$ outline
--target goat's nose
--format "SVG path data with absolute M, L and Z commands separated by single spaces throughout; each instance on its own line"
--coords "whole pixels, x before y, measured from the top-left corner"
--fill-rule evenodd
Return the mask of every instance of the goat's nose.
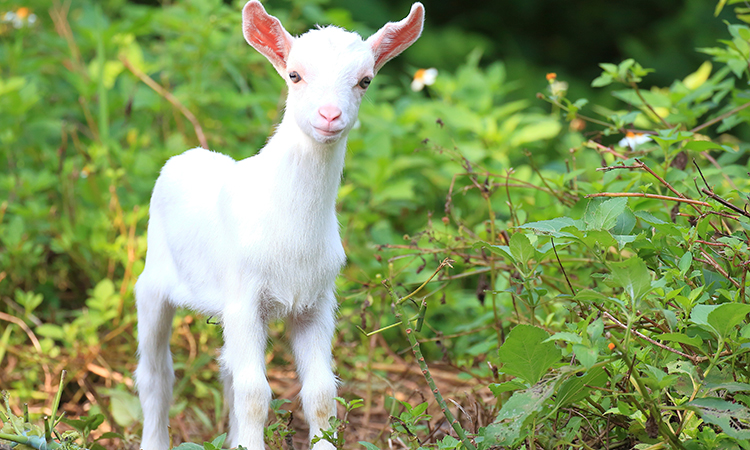
M 329 104 L 322 106 L 318 109 L 318 113 L 328 122 L 330 123 L 332 122 L 341 116 L 342 112 L 339 108 L 334 105 Z

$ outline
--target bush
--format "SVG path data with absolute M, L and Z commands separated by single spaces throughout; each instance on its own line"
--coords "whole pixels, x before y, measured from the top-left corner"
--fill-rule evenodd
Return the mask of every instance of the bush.
M 345 173 L 339 196 L 340 220 L 349 263 L 340 278 L 341 322 L 336 357 L 343 380 L 353 385 L 366 379 L 374 364 L 418 344 L 428 367 L 441 358 L 492 400 L 475 402 L 476 414 L 461 412 L 457 426 L 469 434 L 466 440 L 435 432 L 443 405 L 399 403 L 386 398 L 393 436 L 409 446 L 545 448 L 625 446 L 691 448 L 747 448 L 750 415 L 746 273 L 748 266 L 748 144 L 742 141 L 750 118 L 748 78 L 750 27 L 729 23 L 729 39 L 702 51 L 712 58 L 693 73 L 665 88 L 643 88 L 650 70 L 632 60 L 606 65 L 591 86 L 609 89 L 620 105 L 617 111 L 567 97 L 567 84 L 552 74 L 539 78 L 540 100 L 518 98 L 501 62 L 481 68 L 476 51 L 453 73 L 441 72 L 435 84 L 415 93 L 403 73 L 381 73 L 360 112 L 360 127 L 351 132 Z M 0 28 L 0 139 L 5 153 L 0 169 L 0 293 L 4 330 L 0 335 L 0 387 L 30 406 L 30 418 L 8 410 L 0 419 L 19 425 L 43 413 L 59 370 L 68 368 L 72 382 L 61 393 L 65 407 L 84 417 L 71 425 L 84 435 L 99 425 L 100 445 L 137 445 L 139 406 L 130 388 L 135 359 L 133 284 L 143 267 L 148 198 L 164 160 L 202 142 L 238 158 L 250 156 L 262 145 L 280 115 L 282 82 L 262 58 L 246 46 L 237 32 L 237 7 L 207 0 L 154 8 L 125 2 L 54 4 L 45 17 L 46 2 L 29 2 L 38 20 Z M 218 434 L 222 406 L 214 359 L 219 333 L 212 325 L 185 312 L 175 319 L 175 366 L 180 375 L 175 394 L 174 412 L 209 435 Z M 271 9 L 293 30 L 341 17 L 295 3 L 288 11 Z M 276 407 L 280 419 L 268 429 L 269 443 L 287 446 L 290 420 Z M 371 397 L 360 410 L 358 400 L 340 399 L 350 418 L 370 409 Z M 336 444 L 353 446 L 346 418 L 333 424 L 341 430 Z M 274 364 L 288 365 L 287 350 L 273 344 Z M 393 323 L 404 323 L 414 341 L 407 344 Z M 372 332 L 381 333 L 388 346 L 375 346 Z M 440 266 L 434 281 L 409 297 Z

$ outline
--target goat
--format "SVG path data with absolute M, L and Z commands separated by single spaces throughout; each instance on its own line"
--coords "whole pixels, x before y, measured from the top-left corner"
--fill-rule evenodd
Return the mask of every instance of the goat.
M 288 33 L 277 18 L 267 14 L 260 2 L 253 0 L 244 5 L 242 27 L 245 40 L 268 59 L 289 86 L 285 113 L 274 134 L 257 155 L 240 161 L 198 147 L 168 160 L 156 182 L 151 199 L 145 267 L 135 286 L 138 318 L 139 360 L 135 376 L 144 418 L 141 448 L 147 450 L 169 449 L 168 416 L 174 378 L 169 342 L 175 308 L 186 307 L 222 318 L 224 344 L 220 358 L 225 399 L 230 411 L 228 443 L 233 447 L 241 444 L 250 450 L 264 450 L 263 430 L 272 394 L 264 372 L 268 322 L 285 316 L 301 385 L 302 408 L 310 427 L 310 440 L 329 427 L 329 418 L 334 417 L 337 379 L 333 373 L 331 347 L 336 315 L 335 280 L 345 260 L 335 208 L 337 193 L 343 170 L 347 137 L 357 118 L 360 103 L 373 77 L 385 63 L 404 51 L 421 35 L 425 13 L 421 3 L 414 3 L 407 18 L 387 24 L 365 41 L 358 34 L 331 26 L 310 31 L 297 38 Z M 332 450 L 332 444 L 320 440 L 314 450 Z

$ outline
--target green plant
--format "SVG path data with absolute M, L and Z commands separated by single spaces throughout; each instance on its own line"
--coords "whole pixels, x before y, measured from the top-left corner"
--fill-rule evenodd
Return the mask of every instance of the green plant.
M 0 431 L 0 442 L 10 442 L 13 446 L 20 445 L 39 450 L 51 449 L 70 450 L 86 449 L 95 450 L 105 449 L 102 445 L 96 441 L 120 436 L 116 433 L 103 433 L 95 442 L 90 442 L 90 433 L 101 425 L 105 419 L 104 415 L 98 414 L 77 419 L 64 419 L 64 413 L 57 415 L 63 390 L 66 374 L 64 370 L 61 375 L 56 397 L 52 406 L 52 416 L 43 418 L 42 425 L 37 425 L 31 422 L 27 405 L 25 406 L 23 417 L 18 417 L 13 414 L 9 403 L 9 396 L 6 390 L 2 392 L 5 409 L 5 413 L 0 412 L 0 422 L 4 423 Z M 63 431 L 58 431 L 58 425 L 62 422 L 70 426 L 73 430 Z
M 699 51 L 709 59 L 664 87 L 649 85 L 657 75 L 643 59 L 604 64 L 592 90 L 582 88 L 584 81 L 562 75 L 512 80 L 504 63 L 483 61 L 481 51 L 469 52 L 456 70 L 442 67 L 434 85 L 411 92 L 408 75 L 398 70 L 379 74 L 350 139 L 347 167 L 340 191 L 340 220 L 349 262 L 339 281 L 341 319 L 335 349 L 344 398 L 363 397 L 363 406 L 348 413 L 349 426 L 334 423 L 327 438 L 345 447 L 385 448 L 392 431 L 413 448 L 470 448 L 454 433 L 441 439 L 425 434 L 423 417 L 432 416 L 431 429 L 449 430 L 437 400 L 397 403 L 389 422 L 381 397 L 408 398 L 387 368 L 401 374 L 421 363 L 410 359 L 413 342 L 400 331 L 410 329 L 426 366 L 474 383 L 459 389 L 436 377 L 435 382 L 470 444 L 480 448 L 634 448 L 746 449 L 750 402 L 748 295 L 748 143 L 750 118 L 747 58 L 750 35 L 744 1 L 717 2 L 717 10 L 735 8 L 739 20 L 728 24 L 726 39 Z M 136 447 L 139 424 L 131 377 L 136 334 L 132 287 L 143 265 L 148 198 L 159 169 L 167 158 L 201 142 L 241 159 L 261 146 L 280 109 L 277 78 L 243 43 L 236 30 L 236 6 L 213 0 L 193 0 L 154 7 L 128 2 L 50 2 L 31 0 L 24 3 L 40 18 L 36 25 L 14 29 L 0 27 L 0 270 L 0 387 L 8 391 L 17 431 L 5 421 L 3 433 L 44 439 L 43 416 L 57 392 L 53 374 L 67 366 L 70 380 L 61 395 L 80 447 L 93 446 L 111 427 L 111 448 Z M 220 330 L 199 316 L 180 313 L 173 324 L 176 371 L 174 420 L 192 425 L 184 438 L 215 446 L 223 408 L 214 355 L 220 344 Z M 293 1 L 273 10 L 300 32 L 315 22 L 360 27 L 342 8 Z M 291 431 L 279 404 L 272 445 L 284 445 Z M 291 365 L 288 348 L 273 339 L 271 370 Z M 383 427 L 364 437 L 359 419 L 383 415 Z M 416 294 L 409 297 L 445 258 L 454 260 Z M 536 83 L 543 90 L 537 103 L 518 91 Z M 62 446 L 66 418 L 50 436 Z M 433 390 L 418 372 L 409 382 Z M 273 324 L 271 334 L 281 337 L 283 328 Z
M 292 403 L 287 399 L 273 399 L 270 406 L 276 418 L 275 422 L 267 426 L 264 430 L 266 443 L 273 449 L 278 450 L 283 450 L 285 444 L 288 449 L 293 449 L 292 437 L 296 434 L 296 431 L 290 428 L 292 417 L 292 412 L 288 410 L 283 409 L 282 406 L 287 403 Z
M 340 419 L 337 417 L 331 417 L 329 420 L 330 428 L 326 430 L 321 430 L 322 435 L 314 437 L 311 442 L 312 445 L 321 440 L 327 441 L 334 445 L 337 449 L 343 449 L 346 442 L 345 439 L 345 434 L 347 427 L 349 424 L 349 416 L 350 412 L 363 406 L 363 399 L 353 399 L 349 401 L 340 397 L 335 397 L 335 400 L 341 404 L 345 409 L 344 417 Z

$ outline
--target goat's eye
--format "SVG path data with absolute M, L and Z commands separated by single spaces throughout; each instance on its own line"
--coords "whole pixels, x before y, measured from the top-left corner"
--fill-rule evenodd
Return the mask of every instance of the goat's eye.
M 297 83 L 302 80 L 301 76 L 296 71 L 292 71 L 294 72 L 289 73 L 289 77 L 292 82 L 296 84 Z
M 367 77 L 363 77 L 358 84 L 359 87 L 363 89 L 367 89 L 371 82 L 371 78 L 366 76 Z

